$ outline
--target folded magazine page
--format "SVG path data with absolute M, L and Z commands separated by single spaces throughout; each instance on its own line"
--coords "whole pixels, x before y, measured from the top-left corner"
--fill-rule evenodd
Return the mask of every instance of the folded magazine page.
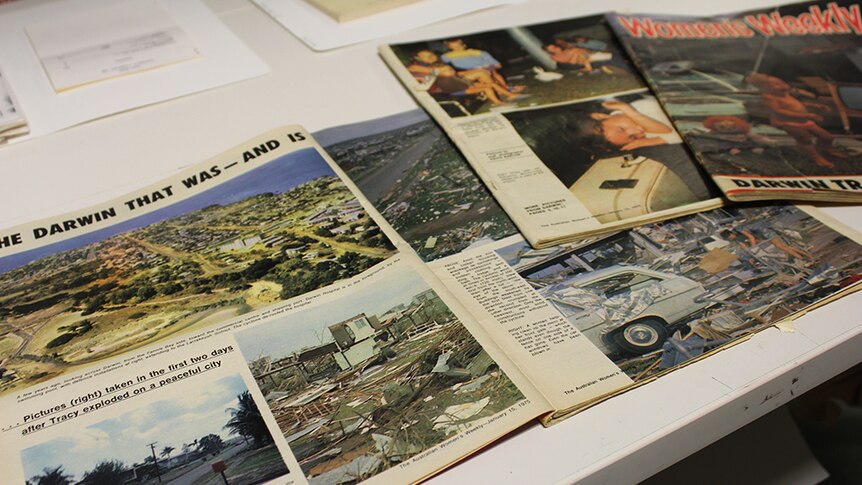
M 601 16 L 585 18 L 381 47 L 381 55 L 399 79 L 449 135 L 532 246 L 543 247 L 653 221 L 721 206 L 717 191 L 682 142 L 655 99 L 628 60 Z
M 756 332 L 772 326 L 788 329 L 794 317 L 858 289 L 862 265 L 861 236 L 812 208 L 784 205 L 719 208 L 552 248 L 535 249 L 495 215 L 500 211 L 467 163 L 433 122 L 415 111 L 404 114 L 326 130 L 315 135 L 369 199 L 422 256 L 437 276 L 490 333 L 496 342 L 550 402 L 554 410 L 543 417 L 544 424 L 552 424 L 580 410 L 740 342 Z
M 860 122 L 862 62 L 858 51 L 862 45 L 859 3 L 845 1 L 819 2 L 795 4 L 705 18 L 641 14 L 612 14 L 608 19 L 676 126 L 711 177 L 729 199 L 736 200 L 782 199 L 851 202 L 862 201 L 862 126 Z
M 0 231 L 0 287 L 3 330 L 0 334 L 0 457 L 9 483 L 263 483 L 382 483 L 418 481 L 465 457 L 549 409 L 549 405 L 470 314 L 434 276 L 299 126 L 271 131 L 149 187 L 93 207 Z

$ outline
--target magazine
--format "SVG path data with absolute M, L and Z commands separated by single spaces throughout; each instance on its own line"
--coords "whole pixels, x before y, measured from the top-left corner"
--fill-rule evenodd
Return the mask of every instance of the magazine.
M 719 192 L 705 176 L 636 70 L 632 67 L 601 16 L 590 17 L 381 47 L 381 54 L 394 73 L 452 139 L 532 246 L 541 248 L 720 206 Z
M 610 22 L 682 135 L 722 192 L 731 200 L 793 199 L 844 202 L 862 201 L 862 126 L 859 122 L 862 69 L 859 4 L 847 1 L 826 1 L 796 4 L 705 18 L 664 15 L 610 14 Z
M 545 425 L 744 339 L 749 335 L 856 290 L 862 259 L 860 236 L 811 210 L 788 205 L 714 210 L 564 246 L 534 250 L 519 235 L 445 134 L 420 111 L 320 132 L 334 162 L 301 127 L 275 129 L 149 187 L 87 209 L 0 230 L 0 305 L 4 326 L 0 339 L 0 453 L 9 480 L 20 483 L 58 476 L 74 482 L 145 480 L 182 483 L 205 477 L 237 483 L 298 483 L 411 482 L 426 478 L 539 416 Z

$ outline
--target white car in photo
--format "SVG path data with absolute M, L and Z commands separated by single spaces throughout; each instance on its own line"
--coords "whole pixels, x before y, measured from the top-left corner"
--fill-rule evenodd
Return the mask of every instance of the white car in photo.
M 647 353 L 660 349 L 669 335 L 669 327 L 688 321 L 698 312 L 710 304 L 701 298 L 707 294 L 702 285 L 686 277 L 661 272 L 637 266 L 616 265 L 611 267 L 577 275 L 539 290 L 576 328 L 607 354 L 620 351 L 638 355 Z

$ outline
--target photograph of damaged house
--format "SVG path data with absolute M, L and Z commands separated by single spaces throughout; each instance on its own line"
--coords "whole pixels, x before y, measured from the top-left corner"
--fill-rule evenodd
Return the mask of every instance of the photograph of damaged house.
M 646 379 L 773 324 L 802 309 L 822 301 L 862 279 L 862 246 L 796 207 L 786 205 L 719 209 L 678 219 L 656 223 L 577 244 L 533 251 L 523 242 L 498 252 L 524 279 L 635 381 Z
M 335 303 L 324 304 L 236 334 L 237 342 L 281 430 L 304 473 L 312 484 L 352 483 L 366 479 L 439 444 L 476 423 L 517 403 L 525 398 L 433 290 L 410 267 L 393 267 L 376 275 L 361 292 L 339 297 Z

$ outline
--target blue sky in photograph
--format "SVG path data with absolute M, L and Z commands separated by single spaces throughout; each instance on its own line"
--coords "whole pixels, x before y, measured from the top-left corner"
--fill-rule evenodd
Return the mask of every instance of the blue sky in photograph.
M 0 258 L 0 272 L 5 272 L 50 255 L 77 248 L 158 222 L 176 217 L 216 204 L 222 206 L 237 202 L 262 193 L 282 193 L 315 178 L 335 175 L 332 170 L 314 148 L 307 148 L 290 153 L 235 178 L 189 198 L 135 218 L 61 242 Z M 82 210 L 80 214 L 87 213 Z
M 362 313 L 369 315 L 379 315 L 401 303 L 408 303 L 417 294 L 428 289 L 428 285 L 407 264 L 387 270 L 375 275 L 374 279 L 361 286 L 356 286 L 343 292 L 336 302 L 331 302 L 239 332 L 234 335 L 247 362 L 268 354 L 274 358 L 283 357 L 303 348 L 329 342 L 333 340 L 327 328 L 331 324 L 337 323 Z
M 121 460 L 124 464 L 141 463 L 151 452 L 148 444 L 155 442 L 157 457 L 166 446 L 175 447 L 174 456 L 181 451 L 182 445 L 211 433 L 220 435 L 225 440 L 229 438 L 228 431 L 222 427 L 231 417 L 229 408 L 237 406 L 237 396 L 248 389 L 238 374 L 194 386 L 194 392 L 184 392 L 181 396 L 152 402 L 119 415 L 81 428 L 75 418 L 61 425 L 68 430 L 68 434 L 23 450 L 21 456 L 26 479 L 42 473 L 43 469 L 62 465 L 66 473 L 72 474 L 78 481 L 101 460 Z M 137 406 L 147 393 L 113 406 Z M 197 379 L 208 379 L 204 373 Z M 100 413 L 106 414 L 111 407 Z

